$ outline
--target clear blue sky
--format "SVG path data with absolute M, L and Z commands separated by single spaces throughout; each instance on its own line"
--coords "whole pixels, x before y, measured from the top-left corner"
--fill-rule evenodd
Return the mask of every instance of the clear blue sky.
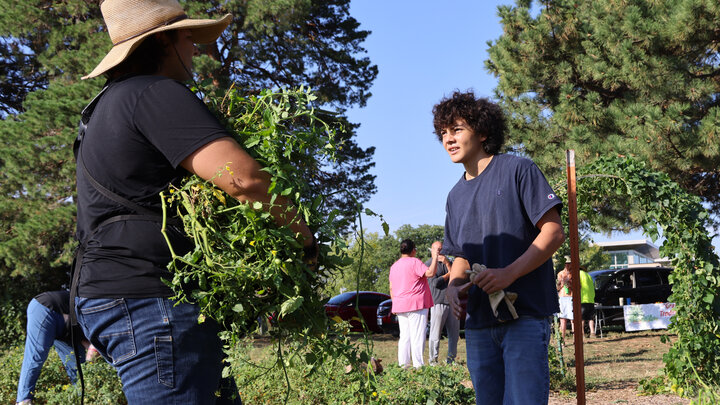
M 491 97 L 498 80 L 484 68 L 489 41 L 495 41 L 503 33 L 496 7 L 500 5 L 515 5 L 513 0 L 448 0 L 443 2 L 427 0 L 352 0 L 350 14 L 359 21 L 362 29 L 372 31 L 364 45 L 372 62 L 378 66 L 379 74 L 371 89 L 372 95 L 365 107 L 348 110 L 349 121 L 362 124 L 357 133 L 357 142 L 362 147 L 376 146 L 375 169 L 377 192 L 365 206 L 384 216 L 392 232 L 402 225 L 444 225 L 444 210 L 447 193 L 464 172 L 462 166 L 452 163 L 433 133 L 431 110 L 434 104 L 454 90 L 474 90 L 476 95 Z M 363 225 L 368 231 L 381 232 L 380 221 L 364 216 Z M 640 232 L 627 235 L 613 235 L 612 239 L 644 239 Z M 597 242 L 611 239 L 603 235 L 593 235 Z M 715 237 L 715 247 L 720 241 Z
M 350 14 L 360 22 L 361 28 L 372 31 L 365 43 L 369 58 L 379 67 L 379 74 L 371 89 L 372 95 L 365 108 L 354 108 L 347 113 L 351 121 L 362 124 L 357 133 L 357 143 L 363 147 L 376 146 L 374 174 L 378 191 L 365 206 L 383 215 L 393 231 L 403 224 L 416 226 L 421 224 L 444 225 L 444 210 L 447 193 L 463 173 L 463 167 L 452 163 L 433 132 L 431 111 L 434 104 L 456 89 L 464 90 L 473 89 L 477 95 L 491 97 L 498 80 L 484 69 L 487 41 L 497 39 L 502 33 L 497 12 L 497 4 L 515 4 L 511 1 L 448 0 L 443 2 L 426 0 L 352 0 Z M 366 228 L 372 231 L 380 231 L 379 221 L 364 217 Z

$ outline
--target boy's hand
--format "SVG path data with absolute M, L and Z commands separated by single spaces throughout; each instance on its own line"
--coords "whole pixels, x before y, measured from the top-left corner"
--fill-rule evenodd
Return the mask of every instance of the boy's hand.
M 506 288 L 516 280 L 511 273 L 504 268 L 488 268 L 487 270 L 480 272 L 474 277 L 473 282 L 475 284 L 489 294 L 502 290 Z
M 462 313 L 462 309 L 460 305 L 460 294 L 465 294 L 472 284 L 473 283 L 469 281 L 464 283 L 463 284 L 461 280 L 457 279 L 451 282 L 446 288 L 446 297 L 448 301 L 453 313 L 455 317 L 459 319 Z

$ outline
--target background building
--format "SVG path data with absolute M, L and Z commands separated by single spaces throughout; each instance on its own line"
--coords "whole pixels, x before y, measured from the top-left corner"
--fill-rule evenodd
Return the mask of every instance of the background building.
M 611 241 L 594 243 L 595 246 L 600 246 L 611 258 L 610 269 L 631 267 L 666 266 L 670 266 L 670 259 L 660 257 L 659 250 L 654 244 L 647 240 L 643 239 L 639 240 Z

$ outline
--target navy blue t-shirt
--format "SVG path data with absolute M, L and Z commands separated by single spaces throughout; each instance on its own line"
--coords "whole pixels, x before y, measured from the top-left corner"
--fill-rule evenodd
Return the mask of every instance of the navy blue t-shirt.
M 441 254 L 466 258 L 471 265 L 475 263 L 483 264 L 490 268 L 502 268 L 508 266 L 527 250 L 539 233 L 536 224 L 546 212 L 555 207 L 560 210 L 562 204 L 537 166 L 529 159 L 507 154 L 500 154 L 494 156 L 483 172 L 472 180 L 465 180 L 464 174 L 448 195 L 446 209 L 445 237 Z M 514 305 L 519 315 L 548 316 L 559 311 L 552 261 L 548 260 L 541 266 L 515 281 L 504 290 L 519 293 Z M 474 284 L 469 291 L 467 309 L 466 328 L 477 329 L 491 326 L 497 323 L 489 304 L 488 295 Z
M 103 186 L 133 202 L 159 213 L 162 209 L 159 193 L 167 188 L 169 184 L 176 184 L 189 173 L 179 164 L 199 148 L 216 139 L 230 135 L 199 98 L 180 82 L 161 76 L 135 76 L 112 83 L 99 101 L 90 120 L 79 152 L 80 158 L 92 176 Z M 167 266 L 171 257 L 166 241 L 160 231 L 161 223 L 144 220 L 131 220 L 115 222 L 101 227 L 91 236 L 92 231 L 103 221 L 116 215 L 132 214 L 132 211 L 100 194 L 90 183 L 78 164 L 77 175 L 77 238 L 87 243 L 79 281 L 78 296 L 90 298 L 141 298 L 170 296 L 172 292 L 161 280 L 170 276 Z M 192 248 L 192 244 L 180 230 L 169 227 L 169 235 L 175 252 L 180 256 Z

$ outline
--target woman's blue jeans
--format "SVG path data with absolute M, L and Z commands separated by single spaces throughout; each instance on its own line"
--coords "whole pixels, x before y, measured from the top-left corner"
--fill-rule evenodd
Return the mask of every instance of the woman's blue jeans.
M 90 341 L 115 368 L 122 382 L 124 393 L 130 405 L 139 404 L 242 404 L 234 380 L 222 379 L 223 359 L 222 344 L 218 337 L 219 326 L 213 321 L 198 322 L 199 308 L 194 304 L 178 304 L 165 298 L 112 299 L 76 298 L 76 309 L 80 325 Z
M 27 308 L 27 324 L 24 354 L 20 377 L 18 383 L 17 402 L 33 398 L 36 384 L 42 368 L 48 356 L 50 347 L 54 346 L 61 360 L 72 383 L 76 380 L 77 369 L 74 354 L 71 346 L 64 342 L 56 339 L 65 335 L 66 331 L 66 325 L 63 315 L 46 307 L 33 298 Z M 81 359 L 84 359 L 84 350 L 82 348 Z
M 467 363 L 476 395 L 476 404 L 492 405 L 497 404 L 547 404 L 549 396 L 549 380 L 548 347 L 550 332 L 549 318 L 544 318 L 521 316 L 518 320 L 482 329 L 468 329 L 465 332 L 467 357 Z

